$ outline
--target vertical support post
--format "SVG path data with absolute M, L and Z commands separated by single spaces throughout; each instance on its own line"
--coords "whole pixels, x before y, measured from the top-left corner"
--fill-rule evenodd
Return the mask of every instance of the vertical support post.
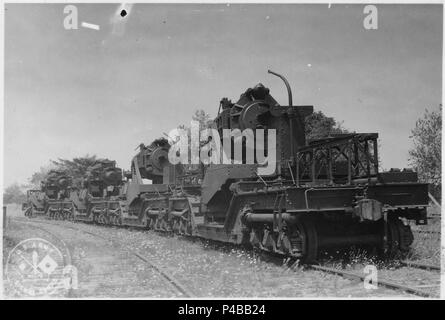
M 311 169 L 312 173 L 311 171 L 312 177 L 312 181 L 314 184 L 316 179 L 315 176 L 315 171 L 316 173 L 315 166 L 316 163 L 315 158 L 315 149 L 316 148 L 312 149 L 311 161 L 312 161 L 311 165 L 312 167 Z
M 369 183 L 371 178 L 370 167 L 370 162 L 369 145 L 369 141 L 367 140 L 364 141 L 364 146 L 366 162 L 366 168 L 367 172 L 366 172 L 368 180 Z
M 347 148 L 348 148 L 347 152 L 348 156 L 348 183 L 349 185 L 352 184 L 352 151 L 352 147 L 351 142 L 349 142 Z
M 379 163 L 378 152 L 378 148 L 377 139 L 373 139 L 374 155 L 374 166 L 375 174 L 377 175 L 379 172 Z
M 332 163 L 332 151 L 331 147 L 328 147 L 328 160 L 327 158 L 328 166 L 328 177 L 330 184 L 333 184 L 333 180 Z
M 388 251 L 388 214 L 387 210 L 384 209 L 383 214 L 383 225 L 384 223 L 383 245 L 384 253 L 387 253 Z
M 360 160 L 359 161 L 357 141 L 355 141 L 353 142 L 354 154 L 354 158 L 355 170 L 354 174 L 356 177 L 359 176 L 359 171 L 360 169 L 358 164 Z
M 281 193 L 280 192 L 280 197 L 278 207 L 278 230 L 281 234 L 282 230 L 282 211 L 283 199 L 285 196 L 285 194 Z
M 272 231 L 277 231 L 277 209 L 279 197 L 279 194 L 277 193 L 274 204 L 273 213 L 273 218 Z
M 7 227 L 7 208 L 4 204 L 3 209 L 3 229 L 4 231 Z
M 300 155 L 301 154 L 297 153 L 296 158 L 296 185 L 298 188 L 299 184 L 300 172 L 299 168 L 300 164 Z

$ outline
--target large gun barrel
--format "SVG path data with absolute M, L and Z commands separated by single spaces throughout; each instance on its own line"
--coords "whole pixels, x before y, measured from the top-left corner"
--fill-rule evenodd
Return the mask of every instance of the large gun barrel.
M 169 164 L 168 157 L 168 153 L 170 146 L 167 140 L 163 138 L 154 140 L 148 147 L 142 144 L 140 146 L 140 151 L 133 160 L 133 167 L 136 162 L 138 168 L 133 168 L 138 170 L 140 174 L 141 178 L 148 179 L 162 183 L 163 172 L 165 167 Z

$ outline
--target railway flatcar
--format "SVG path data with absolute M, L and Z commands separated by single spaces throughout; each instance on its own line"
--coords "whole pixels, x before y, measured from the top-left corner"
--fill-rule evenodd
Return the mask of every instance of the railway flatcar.
M 408 222 L 413 220 L 417 224 L 427 224 L 426 209 L 428 205 L 428 184 L 418 182 L 417 173 L 407 169 L 384 172 L 379 171 L 378 133 L 337 134 L 314 140 L 307 140 L 305 134 L 305 118 L 313 112 L 312 105 L 293 105 L 291 86 L 282 75 L 269 71 L 284 82 L 288 97 L 288 104 L 279 104 L 264 85 L 260 84 L 246 90 L 235 103 L 224 97 L 220 102 L 217 116 L 212 124 L 213 134 L 202 134 L 197 154 L 207 159 L 194 165 L 175 158 L 179 151 L 177 142 L 159 138 L 147 146 L 141 143 L 138 154 L 131 160 L 131 170 L 124 185 L 113 184 L 113 198 L 104 202 L 105 184 L 94 184 L 101 179 L 90 179 L 82 193 L 73 193 L 72 201 L 76 209 L 75 219 L 140 227 L 246 246 L 295 258 L 307 263 L 316 261 L 320 253 L 326 249 L 356 246 L 372 247 L 389 256 L 407 252 L 414 238 Z M 223 145 L 221 154 L 214 155 L 213 145 Z
M 22 205 L 22 211 L 24 211 L 24 216 L 29 217 L 40 216 L 45 215 L 45 194 L 42 190 L 38 189 L 30 189 L 32 190 L 27 190 L 26 199 L 26 203 L 25 201 Z
M 116 167 L 116 162 L 106 159 L 101 159 L 96 161 L 93 165 L 89 167 L 82 183 L 82 188 L 73 188 L 70 193 L 70 198 L 74 207 L 74 220 L 90 222 L 96 222 L 100 224 L 104 224 L 121 225 L 121 202 L 122 198 L 121 189 L 123 181 L 123 173 L 121 168 Z
M 72 179 L 66 172 L 59 170 L 50 170 L 47 175 L 45 180 L 41 182 L 41 186 L 40 190 L 36 189 L 27 191 L 27 201 L 22 206 L 25 216 L 31 217 L 41 215 L 46 216 L 51 219 L 57 219 L 59 220 L 71 217 L 73 213 L 73 209 L 71 201 L 69 199 L 69 190 L 72 183 Z
M 413 220 L 418 224 L 426 224 L 426 209 L 428 205 L 428 185 L 417 181 L 417 174 L 410 170 L 379 171 L 377 133 L 363 133 L 339 134 L 312 141 L 306 140 L 304 118 L 312 113 L 313 106 L 293 106 L 291 87 L 283 76 L 270 72 L 283 80 L 286 86 L 289 100 L 287 105 L 280 105 L 271 95 L 269 89 L 260 84 L 245 91 L 237 102 L 233 103 L 227 98 L 222 99 L 214 125 L 222 138 L 224 129 L 244 131 L 249 128 L 255 133 L 257 129 L 267 130 L 275 128 L 276 140 L 274 145 L 275 161 L 272 173 L 264 175 L 258 174 L 259 163 L 256 158 L 254 163 L 209 164 L 194 172 L 187 172 L 184 165 L 173 165 L 168 162 L 169 145 L 165 142 L 161 145 L 155 143 L 146 149 L 142 148 L 132 163 L 132 176 L 127 194 L 127 221 L 133 220 L 132 224 L 225 242 L 250 245 L 263 250 L 299 258 L 307 262 L 315 261 L 321 250 L 358 245 L 371 246 L 390 255 L 407 251 L 414 238 L 407 221 Z M 246 160 L 247 144 L 242 144 L 242 160 Z M 142 177 L 154 179 L 152 184 L 142 184 Z M 269 145 L 260 151 L 266 154 L 272 150 Z
M 166 138 L 155 139 L 149 146 L 141 144 L 139 153 L 133 159 L 131 165 L 131 176 L 126 186 L 126 208 L 123 212 L 122 222 L 126 225 L 144 227 L 159 231 L 171 231 L 181 234 L 194 234 L 195 229 L 192 219 L 200 219 L 200 198 L 201 186 L 198 179 L 193 179 L 194 183 L 190 182 L 185 183 L 187 175 L 191 176 L 192 170 L 180 165 L 173 166 L 169 163 L 168 156 L 170 145 Z
M 42 189 L 45 193 L 46 197 L 46 206 L 45 211 L 47 216 L 51 219 L 61 220 L 68 219 L 72 218 L 73 212 L 73 207 L 71 202 L 69 199 L 69 191 L 72 185 L 72 179 L 65 171 L 61 170 L 51 170 L 48 174 L 43 186 Z

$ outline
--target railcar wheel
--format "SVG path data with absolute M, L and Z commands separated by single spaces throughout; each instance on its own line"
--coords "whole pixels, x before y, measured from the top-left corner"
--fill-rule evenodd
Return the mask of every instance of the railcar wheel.
M 145 220 L 144 228 L 147 230 L 150 230 L 151 222 L 151 221 L 150 217 L 146 217 Z
M 156 217 L 155 220 L 154 225 L 154 229 L 158 231 L 160 230 L 160 221 L 159 217 Z
M 387 228 L 388 232 L 387 247 L 382 249 L 381 251 L 384 252 L 385 256 L 389 258 L 392 258 L 398 255 L 402 255 L 407 253 L 413 241 L 413 235 L 410 226 L 405 226 L 401 220 L 397 218 L 398 219 L 389 219 L 388 221 Z
M 147 219 L 149 219 L 149 229 L 153 229 L 154 227 L 155 222 L 153 218 L 151 217 Z
M 172 232 L 176 234 L 178 231 L 178 223 L 176 219 L 174 219 L 172 225 Z
M 303 216 L 298 219 L 296 223 L 293 227 L 291 233 L 290 239 L 291 247 L 291 252 L 301 256 L 301 261 L 304 263 L 313 263 L 317 261 L 318 255 L 318 234 L 317 229 L 313 221 L 308 216 Z
M 187 221 L 187 235 L 192 236 L 193 234 L 193 227 L 191 222 L 189 221 Z

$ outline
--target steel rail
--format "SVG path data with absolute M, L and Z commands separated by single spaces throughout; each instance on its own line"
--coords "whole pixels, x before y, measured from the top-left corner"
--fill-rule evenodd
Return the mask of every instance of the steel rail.
M 415 262 L 413 261 L 403 260 L 399 262 L 404 266 L 411 267 L 420 269 L 429 270 L 440 271 L 441 270 L 440 266 Z
M 400 284 L 384 279 L 378 278 L 378 284 L 393 290 L 400 290 L 412 294 L 422 297 L 429 298 L 435 297 L 433 294 L 417 289 L 413 287 Z M 347 278 L 354 278 L 363 281 L 365 280 L 366 275 L 363 275 L 343 270 L 327 267 L 316 265 L 307 265 L 308 268 L 324 272 L 338 275 Z
M 18 218 L 14 218 L 14 220 L 18 220 L 23 222 L 32 224 L 33 223 L 40 224 L 53 225 L 70 229 L 88 234 L 112 243 L 114 242 L 141 260 L 146 263 L 153 269 L 159 273 L 167 282 L 184 296 L 187 297 L 193 297 L 194 295 L 191 291 L 184 286 L 176 279 L 171 275 L 165 271 L 158 265 L 142 255 L 138 252 L 125 245 L 121 242 L 110 238 L 105 237 L 96 233 L 81 229 L 59 224 L 60 223 L 52 223 L 45 221 L 28 221 L 24 219 Z
M 431 234 L 438 234 L 442 233 L 440 231 L 428 230 L 416 230 L 412 229 L 412 232 L 416 233 Z
M 148 264 L 157 271 L 172 285 L 182 294 L 187 297 L 193 297 L 194 295 L 177 280 L 172 276 L 167 273 L 160 267 L 129 247 L 124 245 L 120 242 L 89 231 L 64 225 L 57 223 L 52 223 L 40 220 L 38 221 L 27 221 L 26 219 L 18 218 L 13 219 L 28 222 L 41 223 L 51 225 L 61 226 L 95 236 L 107 241 L 115 242 L 124 247 L 130 252 L 137 257 Z M 424 291 L 417 289 L 413 287 L 400 284 L 387 280 L 379 278 L 378 280 L 378 284 L 393 290 L 399 290 L 422 297 L 434 297 L 434 295 Z M 348 278 L 355 278 L 363 281 L 366 275 L 362 275 L 347 271 L 328 267 L 311 264 L 309 265 L 305 265 L 306 268 L 334 274 Z M 423 264 L 411 261 L 400 261 L 401 265 L 406 265 L 404 266 L 428 270 L 440 271 L 441 268 L 433 265 Z

